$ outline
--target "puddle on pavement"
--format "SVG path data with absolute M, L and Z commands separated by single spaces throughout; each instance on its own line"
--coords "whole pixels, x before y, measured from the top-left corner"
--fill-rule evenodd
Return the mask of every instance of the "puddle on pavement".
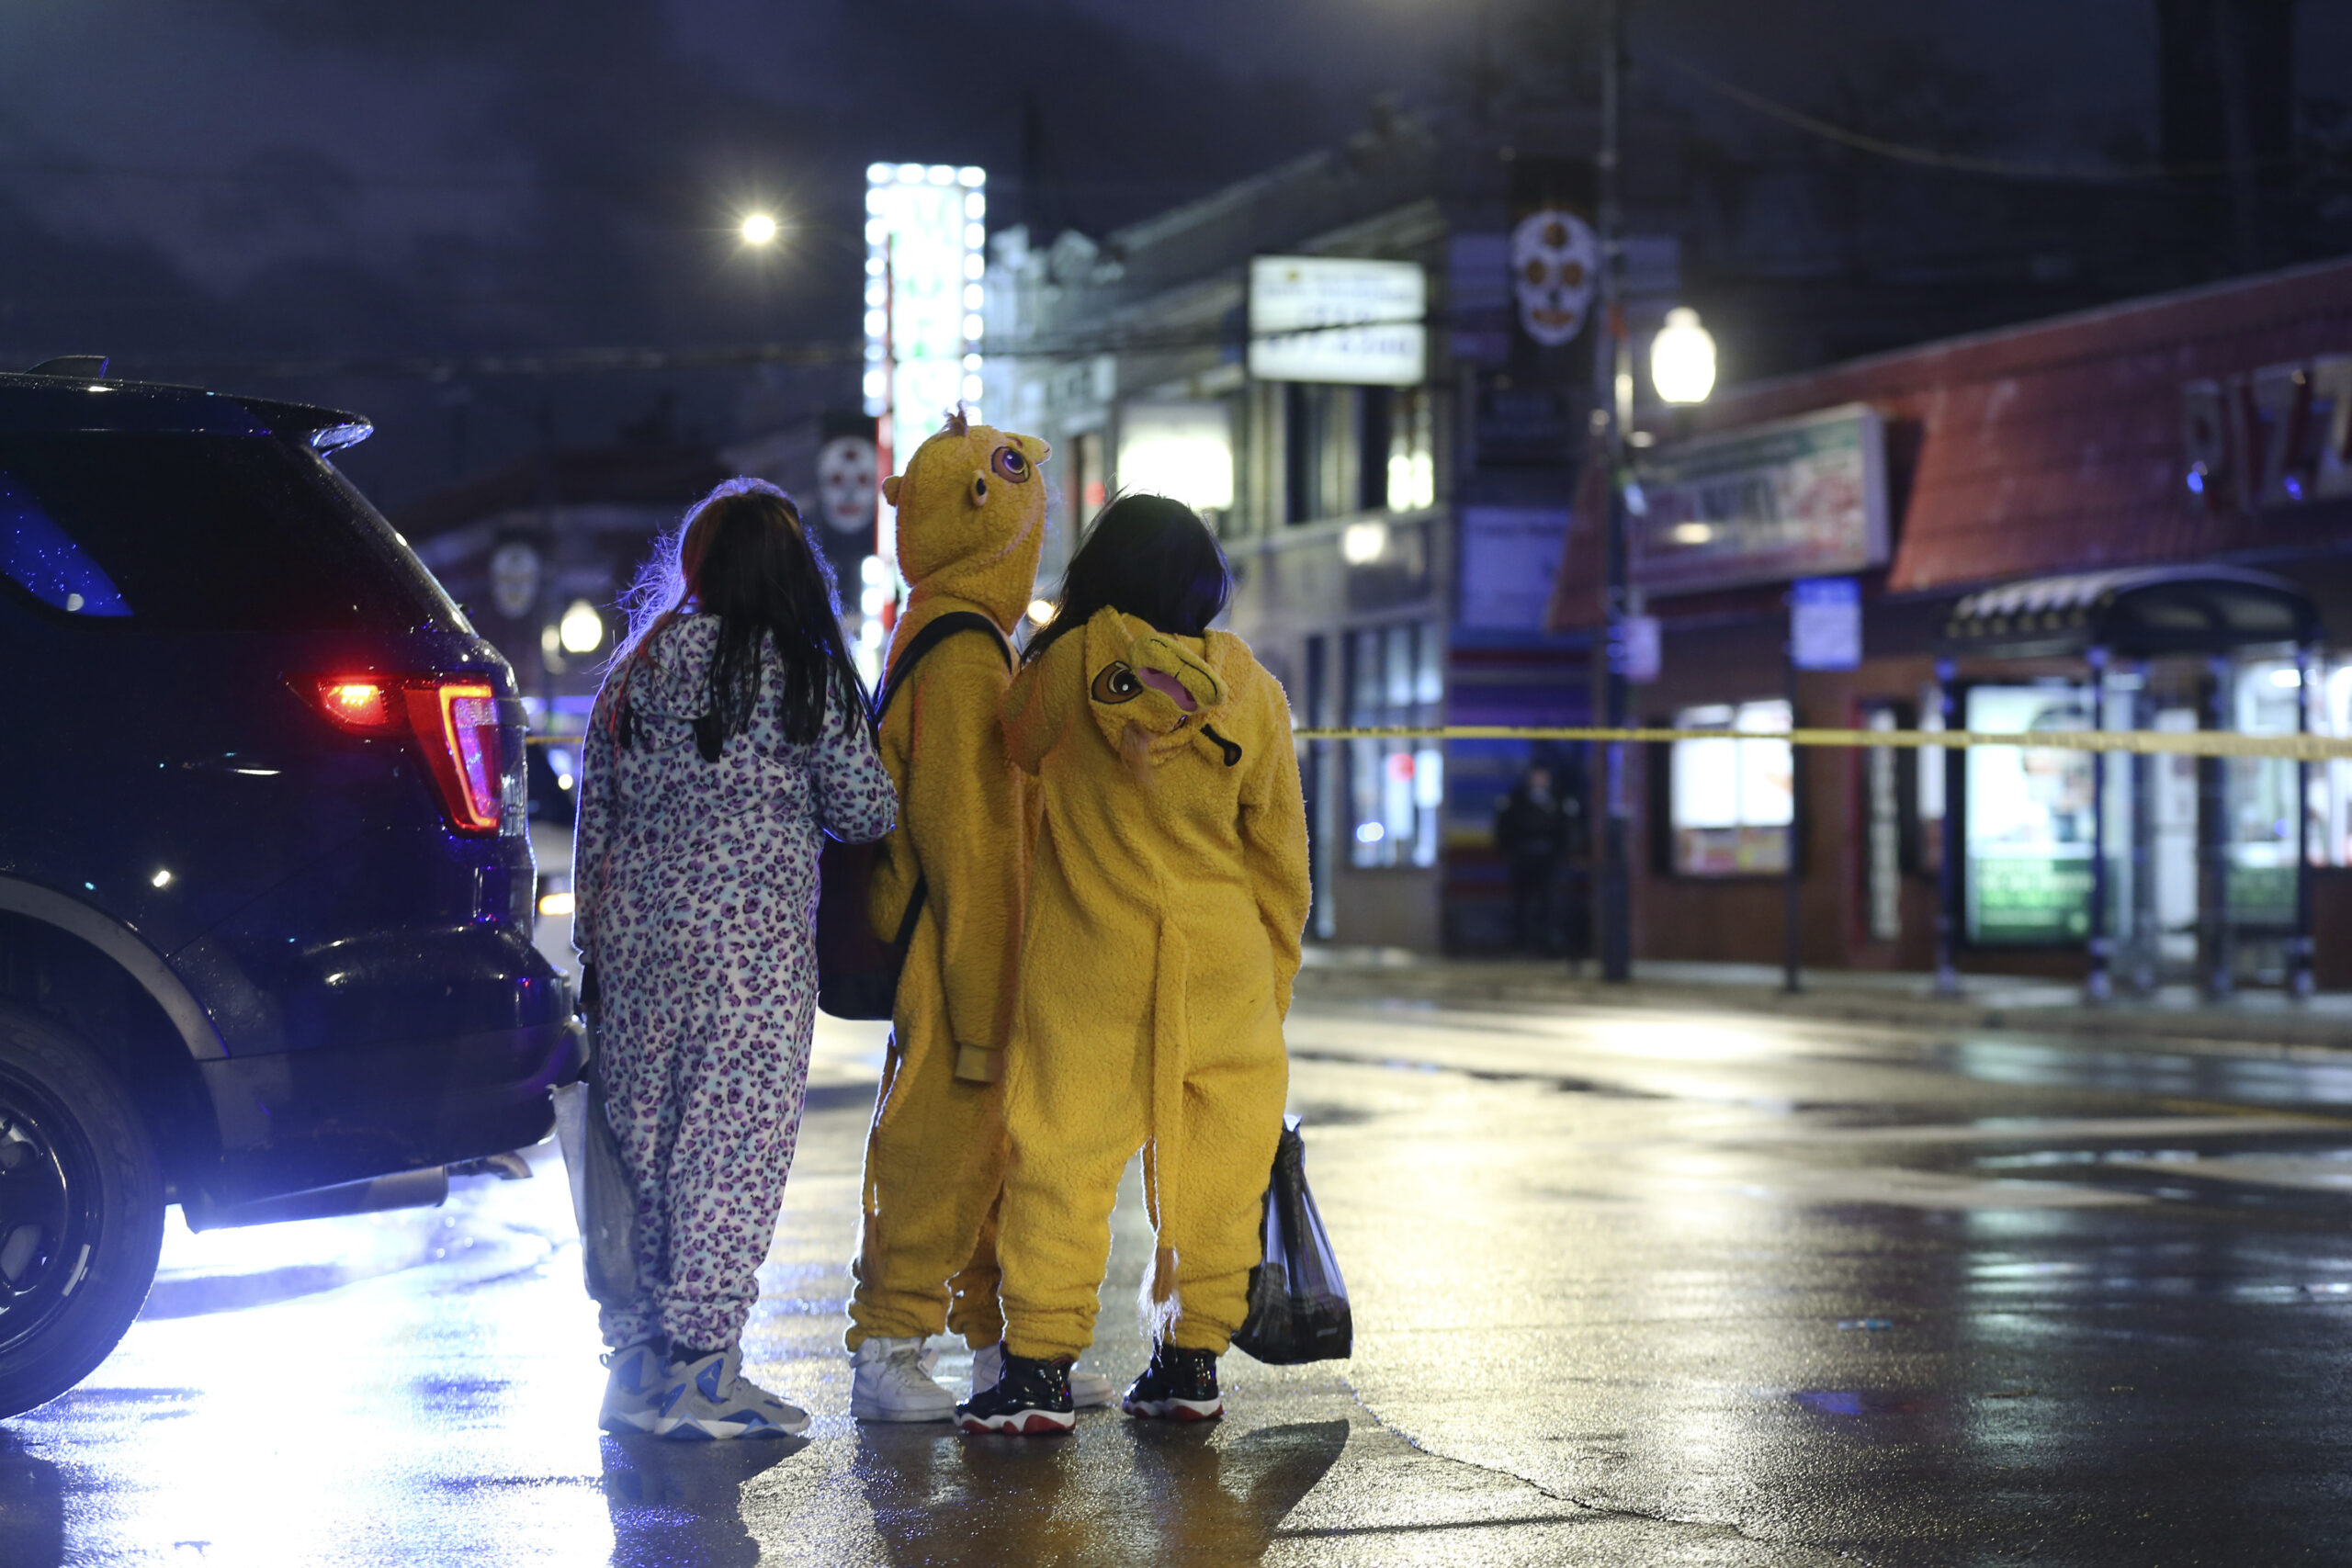
M 1857 1416 L 1893 1414 L 1915 1414 L 1929 1408 L 1932 1402 L 1928 1395 L 1914 1391 L 1872 1390 L 1808 1390 L 1792 1392 L 1791 1400 L 1820 1415 L 1834 1416 Z
M 1976 1081 L 2010 1087 L 2064 1088 L 2143 1097 L 2166 1097 L 2311 1110 L 2352 1108 L 2352 1061 L 2342 1056 L 2276 1057 L 2152 1050 L 2142 1048 L 2101 1049 L 2073 1043 L 1963 1039 L 1931 1045 L 1924 1054 L 1927 1062 Z
M 1407 1058 L 1381 1058 L 1293 1046 L 1287 1054 L 1292 1062 L 1343 1066 L 1460 1077 L 1481 1083 L 1533 1084 L 1564 1093 L 1658 1101 L 1671 1097 L 1619 1084 L 1580 1077 L 1470 1067 Z

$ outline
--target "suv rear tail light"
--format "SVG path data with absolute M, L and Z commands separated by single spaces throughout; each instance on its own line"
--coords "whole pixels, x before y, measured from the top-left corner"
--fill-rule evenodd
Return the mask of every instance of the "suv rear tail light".
M 371 679 L 343 679 L 320 682 L 320 697 L 329 717 L 344 728 L 360 732 L 379 732 L 395 728 L 404 716 L 396 704 L 397 686 Z
M 451 826 L 463 832 L 494 834 L 501 827 L 504 764 L 495 689 L 486 681 L 436 677 L 390 678 L 363 676 L 325 678 L 317 682 L 319 702 L 327 717 L 340 728 L 357 734 L 384 735 L 406 729 L 418 742 Z

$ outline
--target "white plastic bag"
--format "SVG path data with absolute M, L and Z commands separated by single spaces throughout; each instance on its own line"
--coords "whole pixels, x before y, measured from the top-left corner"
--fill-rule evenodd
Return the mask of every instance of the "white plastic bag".
M 556 1134 L 568 1172 L 575 1215 L 582 1240 L 584 1283 L 589 1296 L 603 1305 L 621 1307 L 636 1298 L 637 1202 L 610 1124 L 597 1077 L 591 1014 L 591 1059 L 582 1080 L 555 1089 Z

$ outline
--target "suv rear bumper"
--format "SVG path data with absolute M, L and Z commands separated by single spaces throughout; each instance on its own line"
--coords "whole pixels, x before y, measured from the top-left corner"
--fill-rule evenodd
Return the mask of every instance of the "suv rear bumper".
M 553 1127 L 552 1089 L 579 1078 L 584 1061 L 582 1032 L 575 1021 L 567 1021 L 430 1040 L 228 1057 L 196 1064 L 218 1119 L 221 1142 L 220 1163 L 205 1185 L 214 1202 L 236 1203 L 508 1151 L 538 1143 Z

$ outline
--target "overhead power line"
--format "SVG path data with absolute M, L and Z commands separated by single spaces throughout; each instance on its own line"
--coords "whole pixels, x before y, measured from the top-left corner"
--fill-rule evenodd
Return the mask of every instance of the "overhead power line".
M 775 343 L 674 348 L 643 347 L 599 347 L 499 354 L 321 356 L 204 355 L 143 356 L 129 355 L 116 356 L 122 374 L 131 377 L 207 375 L 296 379 L 340 378 L 446 381 L 479 378 L 548 376 L 734 367 L 766 364 L 828 365 L 862 357 L 862 344 L 824 340 L 797 343 Z
M 111 163 L 70 153 L 47 156 L 0 155 L 0 175 L 29 175 L 67 179 L 147 182 L 164 184 L 252 186 L 271 188 L 301 186 L 339 190 L 470 191 L 509 193 L 530 188 L 613 188 L 614 179 L 552 174 L 538 167 L 474 175 L 409 174 L 350 169 L 327 162 L 314 168 L 258 165 L 223 168 L 161 164 Z M 1125 194 L 1141 190 L 1194 193 L 1211 185 L 1204 176 L 1056 178 L 1050 183 L 1056 190 Z M 990 187 L 994 193 L 1018 197 L 1024 184 L 1018 173 L 991 174 Z M 862 180 L 865 164 L 842 165 L 836 173 L 842 186 Z
M 2293 160 L 2223 161 L 2125 168 L 2044 164 L 1975 156 L 1893 141 L 1844 127 L 1741 87 L 1685 61 L 1657 51 L 1645 51 L 1644 61 L 1662 65 L 1732 103 L 1834 142 L 1884 158 L 1917 165 L 1996 177 L 2049 182 L 2112 185 L 2134 185 L 2188 178 L 2212 178 L 2290 164 Z
M 860 340 L 819 339 L 803 341 L 675 347 L 621 346 L 467 355 L 397 355 L 324 356 L 211 355 L 115 355 L 119 373 L 136 378 L 243 376 L 269 379 L 356 378 L 455 380 L 482 378 L 535 377 L 729 368 L 763 365 L 823 366 L 862 361 L 866 350 Z M 1183 352 L 1222 346 L 1230 340 L 1221 330 L 1210 327 L 1037 338 L 1015 347 L 982 348 L 993 359 L 1059 359 L 1110 353 Z

